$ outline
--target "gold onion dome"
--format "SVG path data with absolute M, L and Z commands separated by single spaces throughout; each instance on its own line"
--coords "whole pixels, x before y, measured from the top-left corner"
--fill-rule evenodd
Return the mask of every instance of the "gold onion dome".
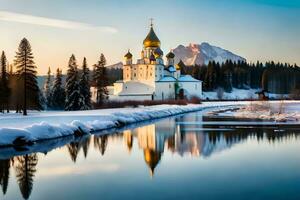
M 155 57 L 159 57 L 163 56 L 163 52 L 160 47 L 159 47 L 155 49 L 154 54 Z
M 129 49 L 127 53 L 124 57 L 126 57 L 124 58 L 130 59 L 134 56 L 130 53 Z
M 154 175 L 154 171 L 159 162 L 161 158 L 161 153 L 158 152 L 147 148 L 147 149 L 144 150 L 144 157 L 145 161 L 150 169 L 150 173 L 152 177 Z
M 143 43 L 145 48 L 150 47 L 160 47 L 160 43 L 161 44 L 159 39 L 155 33 L 152 24 L 150 30 L 148 34 L 144 40 Z

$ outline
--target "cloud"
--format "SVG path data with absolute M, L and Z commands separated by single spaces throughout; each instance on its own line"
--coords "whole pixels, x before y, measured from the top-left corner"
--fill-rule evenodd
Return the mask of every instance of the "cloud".
M 73 21 L 55 19 L 51 18 L 41 17 L 30 15 L 23 14 L 12 12 L 4 11 L 0 11 L 0 20 L 5 21 L 23 23 L 35 25 L 45 26 L 59 28 L 65 29 L 84 30 L 98 30 L 104 32 L 111 33 L 115 33 L 119 31 L 116 28 L 108 26 L 97 26 L 90 24 Z

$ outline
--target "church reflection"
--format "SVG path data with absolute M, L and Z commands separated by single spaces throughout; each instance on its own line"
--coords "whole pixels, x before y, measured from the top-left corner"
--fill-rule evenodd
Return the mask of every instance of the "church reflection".
M 189 156 L 196 158 L 201 157 L 207 158 L 217 153 L 233 147 L 236 144 L 241 143 L 249 139 L 271 143 L 282 142 L 289 140 L 298 139 L 300 135 L 299 129 L 295 128 L 279 130 L 273 127 L 246 128 L 240 127 L 223 127 L 217 123 L 213 124 L 201 123 L 210 119 L 203 119 L 201 115 L 186 115 L 175 118 L 166 119 L 145 126 L 119 132 L 95 135 L 78 138 L 66 138 L 61 140 L 57 140 L 57 144 L 53 141 L 48 142 L 49 147 L 58 148 L 60 143 L 67 152 L 71 162 L 76 163 L 79 158 L 79 154 L 83 159 L 88 158 L 89 151 L 101 155 L 100 159 L 106 154 L 110 145 L 115 144 L 121 144 L 124 149 L 129 155 L 134 151 L 138 151 L 142 152 L 143 159 L 149 171 L 151 177 L 155 175 L 155 171 L 160 162 L 163 162 L 163 154 L 167 152 L 172 154 L 176 154 L 182 157 Z M 20 193 L 24 199 L 28 199 L 33 189 L 34 178 L 37 172 L 38 156 L 37 152 L 44 152 L 45 154 L 53 149 L 45 150 L 47 144 L 41 143 L 31 149 L 43 149 L 30 152 L 27 150 L 22 156 L 22 152 L 0 149 L 0 180 L 0 185 L 4 196 L 7 193 L 11 171 L 14 170 L 15 179 L 19 187 Z M 12 153 L 5 156 L 1 152 L 9 152 Z

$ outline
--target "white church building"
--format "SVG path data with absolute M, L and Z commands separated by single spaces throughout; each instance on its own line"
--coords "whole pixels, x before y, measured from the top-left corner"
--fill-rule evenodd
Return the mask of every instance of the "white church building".
M 202 93 L 202 82 L 193 78 L 189 75 L 181 75 L 180 67 L 174 63 L 175 54 L 173 52 L 169 52 L 166 56 L 166 65 L 164 62 L 163 56 L 164 54 L 160 47 L 161 43 L 154 31 L 152 22 L 151 25 L 150 30 L 143 42 L 143 48 L 140 54 L 140 58 L 133 64 L 133 55 L 129 52 L 124 56 L 125 60 L 123 68 L 123 80 L 116 81 L 113 86 L 108 86 L 109 96 L 109 100 L 162 100 L 180 98 L 189 98 L 194 96 L 200 98 Z

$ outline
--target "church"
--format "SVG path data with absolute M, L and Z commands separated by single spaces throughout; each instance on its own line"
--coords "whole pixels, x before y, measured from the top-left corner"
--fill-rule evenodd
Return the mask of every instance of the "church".
M 180 66 L 174 63 L 175 54 L 171 51 L 166 56 L 166 65 L 163 57 L 164 53 L 161 49 L 161 42 L 154 31 L 153 24 L 151 23 L 149 32 L 143 42 L 143 48 L 140 54 L 140 58 L 134 64 L 132 55 L 129 50 L 124 57 L 123 76 L 123 80 L 116 81 L 113 86 L 108 86 L 109 96 L 109 100 L 163 100 L 179 98 L 187 98 L 196 97 L 201 98 L 202 90 L 202 82 L 193 78 L 189 75 L 182 75 L 181 73 Z

